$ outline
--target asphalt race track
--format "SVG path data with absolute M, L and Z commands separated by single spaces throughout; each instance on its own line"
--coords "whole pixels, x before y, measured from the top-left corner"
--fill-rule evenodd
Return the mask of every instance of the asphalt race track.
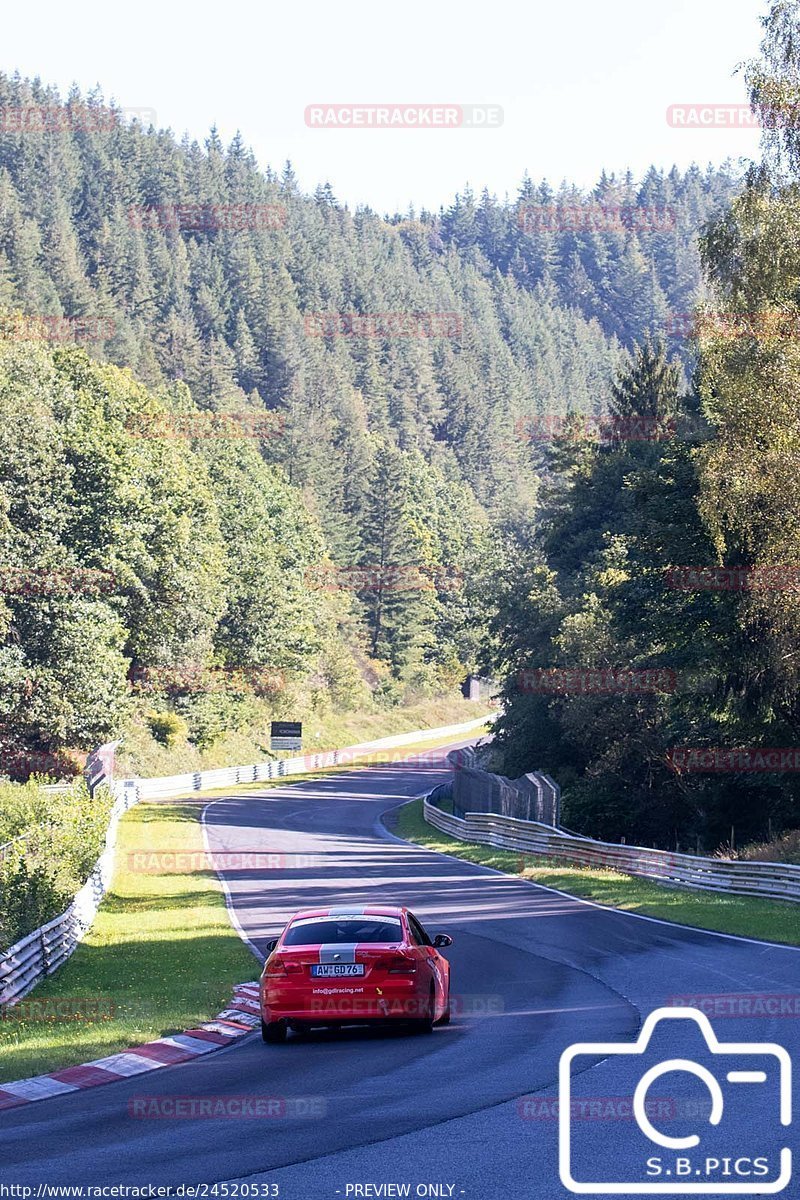
M 0 1181 L 4 1184 L 192 1184 L 231 1181 L 275 1184 L 283 1200 L 392 1195 L 366 1186 L 386 1184 L 438 1186 L 427 1194 L 482 1199 L 567 1197 L 558 1174 L 558 1060 L 573 1041 L 633 1041 L 646 1015 L 672 997 L 742 993 L 752 996 L 795 996 L 800 993 L 800 951 L 707 934 L 609 911 L 397 841 L 381 825 L 381 815 L 446 778 L 443 750 L 441 767 L 379 766 L 210 803 L 205 814 L 209 846 L 216 851 L 267 851 L 280 856 L 270 868 L 230 871 L 223 879 L 243 933 L 260 949 L 295 909 L 320 901 L 407 903 L 432 932 L 449 932 L 456 1011 L 451 1024 L 426 1037 L 399 1030 L 347 1030 L 290 1037 L 285 1045 L 263 1046 L 258 1033 L 207 1058 L 103 1087 L 66 1095 L 0 1114 Z M 769 1078 L 764 1092 L 740 1083 L 722 1125 L 732 1156 L 756 1147 L 773 1162 L 781 1146 L 798 1147 L 796 1127 L 780 1128 Z M 130 1097 L 139 1096 L 267 1096 L 279 1098 L 278 1116 L 258 1119 L 137 1119 L 127 1114 Z M 605 1108 L 603 1121 L 578 1121 L 597 1178 L 625 1178 L 632 1154 L 633 1121 Z M 714 1029 L 725 1042 L 780 1042 L 798 1060 L 800 1016 L 714 1019 Z M 637 1077 L 625 1074 L 618 1059 L 595 1055 L 574 1077 L 575 1094 L 587 1098 L 629 1098 Z M 668 1104 L 697 1101 L 708 1093 L 671 1090 L 665 1079 L 651 1090 Z M 668 1115 L 674 1134 L 706 1124 L 687 1106 Z M 666 1057 L 676 1057 L 672 1030 L 664 1034 Z

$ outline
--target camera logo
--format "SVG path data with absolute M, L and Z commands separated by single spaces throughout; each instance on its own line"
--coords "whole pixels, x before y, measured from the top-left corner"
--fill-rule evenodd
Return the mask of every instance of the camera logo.
M 719 1042 L 706 1015 L 694 1008 L 659 1008 L 647 1017 L 636 1043 L 575 1043 L 562 1053 L 559 1069 L 559 1168 L 561 1181 L 570 1192 L 581 1194 L 774 1194 L 783 1190 L 791 1180 L 792 1150 L 752 1146 L 768 1119 L 771 1138 L 777 1126 L 791 1125 L 791 1061 L 787 1050 L 775 1043 Z M 607 1060 L 603 1065 L 630 1084 L 633 1114 L 637 1128 L 626 1141 L 624 1156 L 611 1142 L 607 1131 L 594 1132 L 594 1144 L 585 1143 L 587 1126 L 571 1125 L 574 1112 L 573 1075 L 584 1057 Z M 683 1127 L 666 1135 L 652 1119 L 652 1106 L 648 1104 L 648 1093 L 657 1080 L 663 1094 L 666 1076 L 671 1076 L 681 1111 L 688 1114 Z M 651 1042 L 658 1026 L 659 1047 L 666 1043 L 671 1052 L 684 1038 L 708 1065 L 683 1056 L 654 1058 Z

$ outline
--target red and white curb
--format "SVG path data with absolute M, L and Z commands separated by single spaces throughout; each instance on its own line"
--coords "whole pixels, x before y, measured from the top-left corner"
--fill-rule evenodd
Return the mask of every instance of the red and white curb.
M 237 1039 L 251 1033 L 260 1023 L 259 989 L 256 982 L 236 985 L 231 1005 L 216 1016 L 213 1020 L 179 1034 L 171 1035 L 89 1063 L 65 1068 L 40 1076 L 0 1084 L 0 1111 L 67 1093 L 117 1081 L 121 1079 L 185 1062 L 231 1044 Z

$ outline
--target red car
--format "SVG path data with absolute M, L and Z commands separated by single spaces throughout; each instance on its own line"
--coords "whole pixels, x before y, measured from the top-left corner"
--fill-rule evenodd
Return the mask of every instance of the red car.
M 379 905 L 306 909 L 294 915 L 279 938 L 268 943 L 269 954 L 260 981 L 262 1036 L 265 1042 L 283 1041 L 289 1028 L 299 1032 L 315 1026 L 338 1026 L 376 1022 L 410 1022 L 421 1032 L 431 1032 L 434 1024 L 446 1024 L 450 1018 L 450 970 L 448 961 L 437 951 L 453 942 L 447 934 L 437 934 L 432 940 L 409 909 Z

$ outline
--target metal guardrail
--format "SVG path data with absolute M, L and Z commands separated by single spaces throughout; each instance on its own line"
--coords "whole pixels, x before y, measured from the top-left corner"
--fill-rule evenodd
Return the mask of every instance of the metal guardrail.
M 72 953 L 90 927 L 111 880 L 118 822 L 121 815 L 141 800 L 179 795 L 185 793 L 291 776 L 327 767 L 356 763 L 360 757 L 371 752 L 411 744 L 425 738 L 457 737 L 483 725 L 491 718 L 492 714 L 463 724 L 395 735 L 342 749 L 282 760 L 151 779 L 126 779 L 110 785 L 114 798 L 104 849 L 89 878 L 66 911 L 19 941 L 0 957 L 0 1005 L 12 1004 L 24 997 L 40 980 L 53 973 Z
M 290 759 L 274 760 L 249 765 L 215 769 L 152 779 L 131 779 L 123 781 L 125 786 L 135 790 L 138 799 L 158 798 L 237 785 L 271 780 L 350 763 L 357 765 L 359 758 L 370 753 L 412 744 L 422 739 L 456 737 L 483 726 L 497 714 L 491 714 L 462 724 L 389 736 L 338 750 L 308 754 Z
M 12 838 L 4 843 L 0 844 L 0 865 L 13 853 L 20 843 L 26 843 L 31 840 L 35 841 L 37 835 L 45 832 L 48 828 L 47 822 L 30 827 L 24 832 Z M 73 785 L 70 782 L 52 785 L 43 785 L 40 790 L 48 795 L 66 794 Z
M 15 849 L 22 843 L 27 843 L 39 830 L 38 826 L 19 835 L 0 845 L 0 865 L 5 862 L 8 857 L 15 852 Z
M 90 927 L 111 880 L 118 822 L 121 815 L 136 802 L 134 792 L 120 785 L 114 785 L 112 789 L 115 799 L 111 811 L 104 849 L 90 875 L 67 910 L 19 941 L 0 957 L 0 1004 L 9 1004 L 21 999 L 43 978 L 51 974 L 69 957 Z
M 606 843 L 566 833 L 546 825 L 488 813 L 468 813 L 464 819 L 442 812 L 425 797 L 424 818 L 431 825 L 454 838 L 491 845 L 533 855 L 540 855 L 583 866 L 601 866 L 653 880 L 663 885 L 800 902 L 800 866 L 790 864 L 718 859 L 641 847 Z
M 438 807 L 444 801 L 449 801 L 452 805 L 453 793 L 453 787 L 452 780 L 438 785 L 430 792 L 427 798 L 432 804 Z

